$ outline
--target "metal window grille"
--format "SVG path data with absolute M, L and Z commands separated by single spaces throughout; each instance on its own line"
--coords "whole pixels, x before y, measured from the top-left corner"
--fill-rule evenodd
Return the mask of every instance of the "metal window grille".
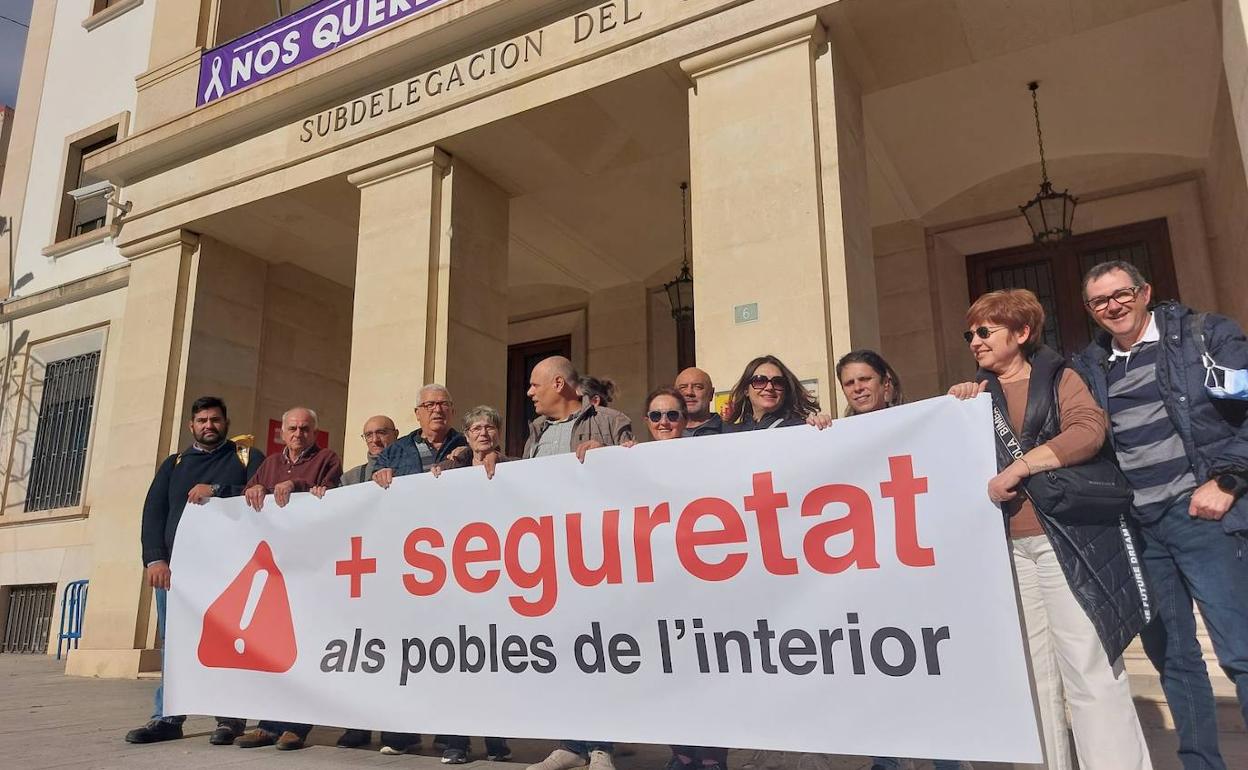
M 5 622 L 3 641 L 0 645 L 0 653 L 32 653 L 43 654 L 47 652 L 52 617 L 55 606 L 56 584 L 16 585 L 10 588 L 8 610 Z
M 25 504 L 26 512 L 74 506 L 79 504 L 94 402 L 95 388 L 100 352 L 96 351 L 49 363 L 46 368 Z
M 1050 262 L 1038 261 L 1019 265 L 990 269 L 987 275 L 987 283 L 990 290 L 1013 288 L 1026 288 L 1036 294 L 1045 312 L 1045 322 L 1042 331 L 1042 342 L 1056 350 L 1062 351 L 1062 340 L 1057 321 L 1056 286 Z

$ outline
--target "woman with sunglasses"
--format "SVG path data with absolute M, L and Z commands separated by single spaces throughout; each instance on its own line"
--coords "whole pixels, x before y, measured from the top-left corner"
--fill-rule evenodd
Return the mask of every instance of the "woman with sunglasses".
M 804 387 L 793 372 L 774 356 L 765 354 L 750 361 L 731 392 L 727 411 L 723 421 L 735 431 L 743 431 L 810 424 L 825 428 L 831 418 L 819 414 L 819 403 Z
M 646 424 L 653 440 L 662 441 L 684 437 L 687 424 L 686 404 L 681 393 L 671 386 L 662 386 L 652 391 L 646 398 L 645 409 Z M 727 770 L 727 749 L 722 748 L 672 745 L 672 757 L 665 770 Z
M 1040 342 L 1045 313 L 1036 296 L 1025 289 L 993 290 L 977 299 L 967 311 L 965 339 L 979 367 L 977 381 L 954 385 L 949 394 L 966 399 L 990 390 L 994 407 L 1006 419 L 1026 450 L 1017 460 L 998 442 L 998 474 L 988 482 L 988 495 L 1006 513 L 1014 569 L 1041 718 L 1044 749 L 1049 770 L 1071 768 L 1063 690 L 1069 695 L 1070 721 L 1082 769 L 1138 770 L 1152 766 L 1120 657 L 1126 646 L 1145 624 L 1146 616 L 1118 524 L 1075 524 L 1038 511 L 1025 494 L 1022 482 L 1033 474 L 1088 462 L 1098 454 L 1106 438 L 1107 419 L 1081 378 L 1067 366 L 1061 356 Z

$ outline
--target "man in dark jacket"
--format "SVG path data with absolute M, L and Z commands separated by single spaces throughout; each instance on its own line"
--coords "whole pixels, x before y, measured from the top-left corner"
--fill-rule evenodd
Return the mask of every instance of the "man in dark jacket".
M 394 477 L 428 472 L 435 463 L 443 470 L 471 463 L 471 453 L 465 436 L 453 428 L 454 404 L 448 390 L 440 384 L 428 384 L 421 389 L 415 412 L 419 427 L 391 444 L 377 456 L 373 480 L 387 489 Z
M 395 477 L 429 472 L 436 464 L 441 470 L 471 464 L 472 455 L 465 436 L 453 428 L 454 404 L 447 387 L 434 383 L 421 387 L 415 412 L 419 427 L 388 446 L 376 457 L 373 481 L 387 489 Z M 419 750 L 422 738 L 418 733 L 381 732 L 381 754 L 396 755 Z M 435 736 L 435 747 L 443 742 Z
M 1248 723 L 1248 562 L 1242 557 L 1248 526 L 1248 429 L 1244 419 L 1247 402 L 1211 397 L 1206 387 L 1202 346 L 1217 364 L 1228 369 L 1248 369 L 1248 340 L 1235 321 L 1212 314 L 1202 315 L 1171 301 L 1149 310 L 1152 289 L 1135 265 L 1115 260 L 1092 267 L 1084 281 L 1084 303 L 1103 331 L 1074 362 L 1110 419 L 1110 437 L 1121 468 L 1134 488 L 1134 514 L 1142 534 L 1141 556 L 1149 576 L 1158 617 L 1140 634 L 1147 653 L 1158 670 L 1179 735 L 1179 756 L 1185 768 L 1226 768 L 1219 751 L 1214 697 L 1196 633 L 1192 601 L 1198 602 L 1221 666 L 1235 684 L 1241 708 Z
M 187 503 L 202 504 L 212 497 L 227 497 L 241 494 L 247 480 L 260 466 L 264 456 L 226 438 L 229 423 L 225 403 L 219 398 L 207 396 L 197 399 L 191 406 L 188 427 L 193 437 L 192 444 L 185 450 L 169 457 L 161 464 L 149 489 L 143 511 L 141 532 L 142 554 L 149 585 L 156 590 L 157 631 L 163 638 L 166 610 L 166 593 L 171 581 L 171 555 L 177 528 Z M 163 714 L 163 682 L 155 691 L 153 716 L 148 723 L 127 733 L 125 740 L 131 743 L 147 743 L 182 738 L 185 716 Z M 209 739 L 213 745 L 229 745 L 244 730 L 244 719 L 217 717 L 218 725 Z

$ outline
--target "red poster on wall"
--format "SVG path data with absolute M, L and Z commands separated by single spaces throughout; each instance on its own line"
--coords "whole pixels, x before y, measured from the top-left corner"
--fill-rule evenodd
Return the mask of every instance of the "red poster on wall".
M 281 434 L 281 421 L 276 419 L 270 419 L 269 421 L 267 442 L 266 447 L 266 456 L 278 453 L 282 451 L 285 445 L 284 441 Z M 316 436 L 316 446 L 323 448 L 328 448 L 328 441 L 329 437 L 327 432 L 319 429 Z

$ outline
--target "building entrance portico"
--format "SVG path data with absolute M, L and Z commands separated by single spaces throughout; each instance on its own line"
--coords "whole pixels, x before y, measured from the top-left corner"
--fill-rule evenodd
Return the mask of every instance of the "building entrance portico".
M 234 433 L 255 433 L 264 447 L 269 422 L 297 402 L 313 407 L 347 467 L 365 459 L 359 429 L 368 415 L 389 414 L 406 433 L 421 384 L 444 382 L 461 412 L 488 403 L 505 414 L 512 448 L 523 443 L 524 378 L 508 357 L 556 340 L 583 373 L 614 379 L 621 407 L 639 428 L 643 395 L 676 376 L 676 329 L 663 285 L 679 274 L 687 224 L 693 277 L 697 364 L 726 392 L 750 358 L 769 352 L 785 360 L 832 414 L 843 410 L 834 361 L 856 347 L 878 348 L 901 374 L 909 400 L 936 395 L 974 372 L 961 337 L 967 304 L 980 289 L 1023 283 L 1030 235 L 1017 210 L 1040 181 L 1027 81 L 1041 80 L 1049 176 L 1079 197 L 1075 238 L 1156 224 L 1151 236 L 1172 255 L 1174 291 L 1188 304 L 1246 319 L 1244 245 L 1248 192 L 1240 143 L 1245 36 L 1238 4 L 1126 0 L 1101 7 L 1065 0 L 1025 5 L 877 0 L 444 0 L 376 32 L 207 99 L 193 76 L 252 24 L 217 0 L 168 0 L 151 9 L 149 70 L 134 80 L 133 132 L 84 160 L 84 171 L 119 187 L 119 199 L 133 204 L 112 238 L 122 256 L 110 269 L 112 315 L 33 328 L 31 340 L 111 325 L 81 529 L 90 533 L 92 599 L 73 673 L 127 675 L 159 665 L 137 546 L 142 493 L 157 462 L 181 443 L 188 399 L 211 391 L 230 403 Z M 21 243 L 14 271 L 35 273 L 38 288 L 74 262 L 43 263 L 38 246 Z M 1074 297 L 1052 301 L 1066 333 L 1083 321 Z M 1064 262 L 1066 295 L 1077 268 Z M 687 223 L 680 183 L 690 184 Z

